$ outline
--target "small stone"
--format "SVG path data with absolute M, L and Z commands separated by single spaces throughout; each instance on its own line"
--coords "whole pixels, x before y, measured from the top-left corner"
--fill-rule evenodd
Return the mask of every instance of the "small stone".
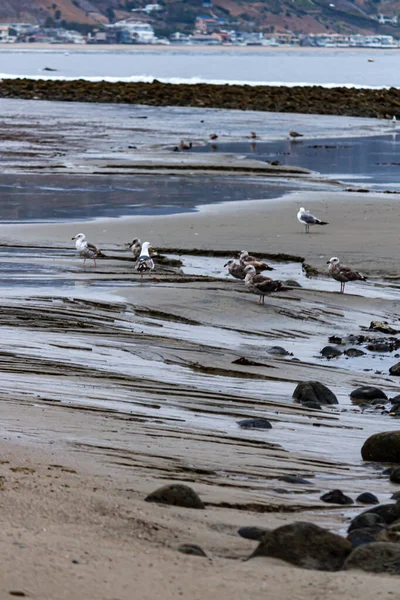
M 294 400 L 303 404 L 311 401 L 320 404 L 338 404 L 338 401 L 334 393 L 325 385 L 317 381 L 305 381 L 299 383 L 293 393 L 293 398 Z
M 366 572 L 381 573 L 385 573 L 395 575 L 400 575 L 400 544 L 387 542 L 375 542 L 356 547 L 346 560 L 343 568 L 347 570 L 350 569 L 359 569 Z
M 204 509 L 205 507 L 203 503 L 195 491 L 187 485 L 179 484 L 170 484 L 162 487 L 156 490 L 145 498 L 145 502 L 154 502 L 158 503 L 197 509 Z
M 271 429 L 272 427 L 271 423 L 266 419 L 262 418 L 255 418 L 253 419 L 248 419 L 242 420 L 238 422 L 239 427 L 245 429 Z
M 341 350 L 338 348 L 334 346 L 325 346 L 320 352 L 322 356 L 329 359 L 341 356 L 343 354 Z
M 207 557 L 206 553 L 203 550 L 199 545 L 195 544 L 183 544 L 178 547 L 178 551 L 185 554 L 204 557 Z
M 385 529 L 381 526 L 377 526 L 375 527 L 365 528 L 353 530 L 348 534 L 347 539 L 349 540 L 353 547 L 356 547 L 373 542 L 375 541 L 378 533 Z
M 279 477 L 278 480 L 281 481 L 294 484 L 306 484 L 311 485 L 313 484 L 309 481 L 305 479 L 295 475 L 287 475 L 285 476 Z
M 400 463 L 400 430 L 392 431 L 374 434 L 366 440 L 361 450 L 361 453 L 363 460 L 368 460 L 393 463 Z
M 357 357 L 364 356 L 366 353 L 363 351 L 357 348 L 349 348 L 344 351 L 344 354 L 349 357 Z
M 350 397 L 353 403 L 358 404 L 365 401 L 370 402 L 373 400 L 378 399 L 383 400 L 387 400 L 387 396 L 383 391 L 378 388 L 371 386 L 362 386 L 357 388 L 350 393 Z
M 356 502 L 366 504 L 379 504 L 379 501 L 377 497 L 373 494 L 368 492 L 363 492 L 365 493 L 361 493 L 356 499 Z
M 255 526 L 246 526 L 239 529 L 238 532 L 239 535 L 244 538 L 254 540 L 260 540 L 264 534 L 268 531 L 267 529 Z
M 400 467 L 397 467 L 393 469 L 390 475 L 390 481 L 393 483 L 400 483 Z
M 397 334 L 399 332 L 398 331 L 391 327 L 385 322 L 371 321 L 369 329 L 371 330 L 378 331 L 382 333 L 393 335 Z
M 332 503 L 344 505 L 349 505 L 355 503 L 350 497 L 345 495 L 341 490 L 337 489 L 323 494 L 320 498 L 321 500 L 328 503 Z
M 265 533 L 261 539 L 259 545 L 250 557 L 266 556 L 277 558 L 306 569 L 312 569 L 328 571 L 336 571 L 341 569 L 346 558 L 350 553 L 352 549 L 351 543 L 344 538 L 314 524 L 305 522 L 294 522 Z

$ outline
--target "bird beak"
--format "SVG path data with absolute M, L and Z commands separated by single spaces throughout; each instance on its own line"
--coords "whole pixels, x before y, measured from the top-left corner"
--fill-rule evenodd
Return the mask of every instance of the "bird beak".
M 75 236 L 70 239 L 74 240 L 76 239 L 76 236 Z
M 329 262 L 328 260 L 326 264 L 330 264 L 330 260 Z
M 228 262 L 224 264 L 224 266 L 225 268 L 228 264 Z

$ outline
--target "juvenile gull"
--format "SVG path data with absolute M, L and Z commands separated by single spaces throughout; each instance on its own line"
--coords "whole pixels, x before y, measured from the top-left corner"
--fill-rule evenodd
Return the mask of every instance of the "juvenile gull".
M 273 280 L 269 278 L 257 274 L 255 269 L 253 265 L 249 265 L 245 267 L 245 284 L 248 289 L 254 293 L 259 294 L 259 300 L 258 304 L 264 305 L 264 296 L 280 290 L 284 291 L 287 288 L 284 288 L 282 282 L 278 280 Z
M 135 265 L 135 269 L 140 273 L 141 279 L 141 285 L 142 283 L 144 273 L 149 271 L 154 270 L 155 266 L 152 258 L 150 257 L 149 252 L 151 244 L 147 241 L 142 244 L 140 256 L 137 260 Z
M 354 281 L 358 280 L 365 281 L 368 279 L 365 276 L 357 271 L 353 270 L 349 267 L 340 264 L 339 258 L 333 257 L 326 263 L 329 264 L 329 268 L 328 268 L 330 276 L 341 283 L 340 293 L 344 293 L 345 285 L 348 281 Z
M 305 233 L 309 233 L 309 229 L 310 225 L 327 225 L 328 223 L 321 220 L 316 217 L 310 213 L 306 211 L 304 207 L 301 207 L 298 212 L 297 214 L 297 218 L 299 222 L 305 225 Z
M 251 264 L 255 267 L 257 271 L 270 270 L 274 270 L 274 269 L 258 259 L 256 257 L 249 255 L 247 251 L 243 250 L 239 255 L 239 259 L 240 263 L 244 266 Z
M 228 270 L 231 275 L 237 279 L 244 280 L 246 275 L 245 271 L 245 267 L 251 264 L 256 270 L 257 274 L 265 270 L 274 270 L 264 263 L 259 261 L 255 261 L 251 263 L 244 263 L 237 259 L 231 259 L 223 266 L 228 268 Z
M 94 245 L 86 240 L 86 237 L 84 233 L 79 233 L 71 239 L 76 241 L 76 248 L 80 255 L 84 259 L 83 264 L 85 264 L 87 258 L 93 259 L 94 263 L 94 267 L 96 267 L 96 257 L 104 257 L 104 254 Z
M 142 244 L 140 239 L 136 238 L 130 243 L 126 244 L 127 246 L 132 252 L 135 259 L 139 258 L 141 251 Z
M 289 130 L 289 138 L 294 139 L 302 137 L 304 137 L 304 135 L 293 130 Z

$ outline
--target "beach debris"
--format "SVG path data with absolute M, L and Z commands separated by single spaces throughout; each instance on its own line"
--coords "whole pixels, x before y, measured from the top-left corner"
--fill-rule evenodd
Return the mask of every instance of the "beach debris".
M 269 531 L 267 529 L 256 526 L 244 526 L 246 527 L 242 527 L 238 530 L 238 534 L 242 537 L 246 539 L 257 540 L 257 541 L 261 539 L 265 533 Z
M 356 404 L 360 404 L 362 402 L 367 402 L 371 403 L 372 401 L 377 400 L 387 401 L 388 399 L 387 395 L 380 389 L 376 387 L 372 386 L 360 386 L 351 392 L 350 396 L 352 403 Z
M 297 218 L 300 223 L 305 225 L 305 233 L 309 233 L 309 229 L 310 225 L 319 225 L 323 226 L 329 224 L 329 223 L 321 220 L 309 212 L 302 206 L 297 213 Z
M 350 542 L 344 538 L 312 523 L 304 522 L 295 522 L 264 533 L 257 548 L 249 558 L 264 556 L 274 557 L 303 568 L 328 571 L 336 571 L 341 569 L 345 560 L 352 550 Z
M 358 503 L 367 504 L 379 504 L 379 500 L 376 495 L 373 494 L 369 492 L 363 492 L 356 498 L 356 502 Z
M 326 358 L 329 359 L 335 358 L 341 356 L 343 353 L 340 349 L 334 346 L 327 345 L 320 352 L 321 355 Z
M 271 429 L 272 427 L 271 423 L 266 419 L 264 418 L 255 418 L 251 419 L 245 419 L 238 422 L 239 427 L 243 429 Z
M 135 265 L 135 269 L 140 273 L 141 279 L 141 285 L 143 282 L 143 274 L 150 271 L 155 270 L 154 260 L 150 257 L 149 252 L 152 248 L 150 242 L 145 241 L 142 245 L 140 254 L 137 260 Z
M 264 305 L 264 300 L 265 296 L 278 291 L 286 291 L 281 281 L 268 278 L 256 273 L 255 267 L 250 264 L 245 267 L 245 286 L 252 292 L 259 295 L 259 300 L 258 304 Z
M 375 62 L 375 59 L 371 57 L 370 57 L 367 59 L 369 63 L 371 63 Z
M 399 333 L 399 331 L 390 326 L 389 326 L 387 322 L 371 321 L 369 328 L 371 330 L 380 332 L 385 334 L 394 335 L 398 333 Z
M 96 267 L 96 258 L 104 258 L 105 255 L 93 244 L 87 241 L 84 233 L 78 233 L 71 239 L 75 241 L 76 248 L 80 255 L 84 259 L 82 264 L 86 264 L 86 259 L 92 259 L 94 263 L 94 267 Z
M 201 500 L 196 492 L 189 486 L 182 484 L 170 484 L 157 489 L 146 497 L 145 501 L 184 507 L 186 508 L 201 509 L 205 508 L 204 504 Z
M 354 504 L 353 499 L 346 495 L 339 489 L 335 489 L 324 494 L 319 498 L 323 501 L 327 503 L 331 503 L 343 505 L 349 505 Z
M 400 575 L 400 544 L 392 542 L 373 542 L 371 543 L 362 545 L 355 548 L 345 562 L 343 567 L 345 570 L 354 569 L 358 569 L 366 572 L 379 573 L 385 573 L 393 575 Z
M 178 551 L 182 553 L 190 555 L 203 557 L 207 557 L 207 555 L 204 551 L 199 545 L 195 544 L 183 544 L 178 547 Z
M 355 281 L 357 280 L 366 281 L 367 279 L 363 274 L 357 271 L 353 270 L 349 267 L 342 265 L 337 257 L 333 257 L 326 263 L 329 264 L 329 273 L 332 278 L 340 282 L 341 285 L 340 289 L 340 293 L 344 293 L 345 284 L 350 281 Z
M 247 366 L 263 366 L 263 367 L 267 366 L 267 365 L 248 359 L 245 357 L 241 357 L 232 361 L 232 364 L 237 364 Z
M 337 396 L 325 385 L 317 381 L 305 381 L 299 383 L 296 387 L 293 393 L 293 399 L 302 404 L 306 402 L 314 402 L 320 404 L 338 404 Z
M 288 135 L 289 135 L 289 139 L 293 140 L 296 139 L 303 137 L 305 135 L 293 130 L 289 130 Z
M 383 432 L 371 435 L 365 442 L 361 449 L 361 453 L 363 460 L 370 460 L 384 462 L 400 463 L 400 430 L 395 431 Z M 399 519 L 400 517 L 400 504 L 399 506 Z
M 393 483 L 400 483 L 400 467 L 395 467 L 392 471 L 390 475 L 390 481 Z

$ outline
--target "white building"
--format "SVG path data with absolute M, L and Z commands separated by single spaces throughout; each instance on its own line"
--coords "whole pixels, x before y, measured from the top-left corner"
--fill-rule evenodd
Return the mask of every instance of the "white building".
M 156 43 L 157 39 L 154 33 L 154 30 L 150 24 L 144 22 L 138 21 L 131 21 L 126 19 L 117 22 L 113 24 L 113 28 L 114 27 L 125 30 L 130 36 L 132 40 L 139 43 L 148 44 Z

